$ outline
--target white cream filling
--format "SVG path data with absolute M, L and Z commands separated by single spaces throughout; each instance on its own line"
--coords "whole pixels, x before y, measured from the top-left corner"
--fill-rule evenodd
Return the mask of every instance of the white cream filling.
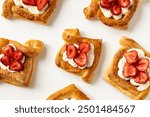
M 144 84 L 140 84 L 135 82 L 133 79 L 134 78 L 125 78 L 123 75 L 123 69 L 126 62 L 126 60 L 124 56 L 123 56 L 122 60 L 121 58 L 118 64 L 118 68 L 119 68 L 118 72 L 118 76 L 123 79 L 126 80 L 130 80 L 130 83 L 135 86 L 137 86 L 137 90 L 140 91 L 142 91 L 146 89 L 150 86 L 150 82 L 149 81 Z M 141 58 L 148 58 L 150 61 L 150 58 L 146 56 L 145 56 L 144 52 L 140 49 L 134 48 L 130 49 L 126 52 L 128 52 L 134 50 L 136 50 L 138 54 L 138 57 Z M 150 66 L 147 70 L 147 72 L 150 78 Z
M 94 45 L 92 44 L 90 44 L 90 49 L 88 53 L 87 52 L 88 61 L 86 65 L 82 67 L 78 66 L 74 61 L 73 59 L 70 59 L 67 57 L 66 50 L 63 54 L 63 55 L 62 59 L 70 64 L 71 66 L 81 68 L 79 69 L 83 69 L 87 67 L 91 67 L 93 64 L 95 58 L 94 53 Z M 80 47 L 76 44 L 73 45 L 76 46 L 77 48 Z
M 100 5 L 100 8 L 102 12 L 106 18 L 111 18 L 112 17 L 116 20 L 117 20 L 121 19 L 123 15 L 124 15 L 129 11 L 129 7 L 133 4 L 134 0 L 130 0 L 130 6 L 127 8 L 120 8 L 122 9 L 122 13 L 119 15 L 113 15 L 110 9 L 102 8 Z
M 23 0 L 14 0 L 15 5 L 17 6 L 24 7 L 24 8 L 29 10 L 31 13 L 36 14 L 43 14 L 48 7 L 48 3 L 40 12 L 37 7 L 37 6 L 26 5 L 21 1 Z

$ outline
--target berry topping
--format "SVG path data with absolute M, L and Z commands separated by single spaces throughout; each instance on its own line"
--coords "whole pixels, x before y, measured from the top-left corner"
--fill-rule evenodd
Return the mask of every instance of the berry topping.
M 24 56 L 23 52 L 19 51 L 15 51 L 13 55 L 13 59 L 17 61 L 21 61 L 22 60 Z
M 14 49 L 12 46 L 9 45 L 7 46 L 2 49 L 2 53 L 7 56 L 12 57 L 13 57 Z
M 124 56 L 129 64 L 131 64 L 137 62 L 138 58 L 138 54 L 136 50 L 134 50 L 124 53 Z
M 38 10 L 40 11 L 48 4 L 48 0 L 36 0 Z
M 78 49 L 73 45 L 72 44 L 68 44 L 66 47 L 66 53 L 68 58 L 71 59 L 75 57 L 78 53 Z
M 145 84 L 149 79 L 149 77 L 147 73 L 145 72 L 140 72 L 134 77 L 134 81 L 137 83 L 141 84 Z
M 87 55 L 84 53 L 79 53 L 74 59 L 75 62 L 78 66 L 83 67 L 85 66 L 88 60 Z
M 100 3 L 101 7 L 104 8 L 108 9 L 111 8 L 111 5 L 108 1 L 110 0 L 101 0 Z
M 137 63 L 136 68 L 140 71 L 146 71 L 149 65 L 149 60 L 146 58 L 141 58 Z
M 22 0 L 22 1 L 25 5 L 29 5 L 36 6 L 36 0 Z
M 123 76 L 127 78 L 135 76 L 137 73 L 137 71 L 135 67 L 134 66 L 127 63 L 126 63 L 123 69 Z
M 124 8 L 126 8 L 130 6 L 130 0 L 118 0 L 119 5 Z
M 83 42 L 79 43 L 79 48 L 80 52 L 87 53 L 90 49 L 90 44 L 86 42 Z
M 4 55 L 0 60 L 0 61 L 6 66 L 10 65 L 11 59 L 9 56 Z
M 18 71 L 23 71 L 23 64 L 20 62 L 16 61 L 12 61 L 9 67 L 10 70 L 16 71 L 20 72 Z
M 116 4 L 115 4 L 111 7 L 111 11 L 113 15 L 120 15 L 122 12 L 122 10 L 120 6 Z

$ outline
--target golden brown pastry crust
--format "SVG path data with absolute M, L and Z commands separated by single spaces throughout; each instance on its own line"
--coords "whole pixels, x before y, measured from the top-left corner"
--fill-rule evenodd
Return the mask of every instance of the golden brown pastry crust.
M 87 83 L 90 83 L 93 78 L 93 73 L 95 70 L 98 64 L 102 49 L 102 40 L 100 39 L 92 39 L 78 36 L 80 35 L 80 33 L 78 29 L 66 29 L 63 34 L 62 36 L 64 40 L 66 43 L 61 49 L 58 53 L 56 57 L 55 62 L 57 66 L 62 68 L 63 70 L 73 73 L 77 75 L 82 76 L 82 80 Z M 95 59 L 93 64 L 92 67 L 87 68 L 83 69 L 81 69 L 77 67 L 73 67 L 67 62 L 62 59 L 63 53 L 64 53 L 66 44 L 71 44 L 78 43 L 80 42 L 88 42 L 93 44 L 94 46 L 94 51 Z
M 36 15 L 31 13 L 26 9 L 22 7 L 16 6 L 14 2 L 14 0 L 5 0 L 4 4 L 3 5 L 2 12 L 2 16 L 6 17 L 4 18 L 8 18 L 8 19 L 13 17 L 22 19 L 27 20 L 33 21 L 34 22 L 38 22 L 46 25 L 47 24 L 48 24 L 50 18 L 56 7 L 57 1 L 58 0 L 50 0 L 49 5 L 49 6 L 46 11 L 42 14 L 40 15 Z
M 124 17 L 119 20 L 116 20 L 112 18 L 106 18 L 103 14 L 100 8 L 99 9 L 99 4 L 100 0 L 92 0 L 90 6 L 86 7 L 84 10 L 85 17 L 88 19 L 94 19 L 96 18 L 103 22 L 104 24 L 109 26 L 122 29 L 126 29 L 128 28 L 128 24 L 131 19 L 133 15 L 136 10 L 138 3 L 139 0 L 134 0 L 134 3 L 133 4 L 130 8 L 128 13 L 123 16 Z
M 81 91 L 73 84 L 70 85 L 56 92 L 48 97 L 47 100 L 58 100 L 69 99 L 73 98 L 77 100 L 89 100 L 89 98 Z
M 20 72 L 16 72 L 12 73 L 7 70 L 5 70 L 1 68 L 0 69 L 0 82 L 4 82 L 17 86 L 28 86 L 32 78 L 32 75 L 34 70 L 35 62 L 37 55 L 41 53 L 42 52 L 44 47 L 43 42 L 36 40 L 30 40 L 28 41 L 23 45 L 15 41 L 2 38 L 0 38 L 0 54 L 1 52 L 3 47 L 9 44 L 13 44 L 17 49 L 18 50 L 22 51 L 25 55 L 26 57 L 24 65 L 23 63 L 24 67 L 24 70 Z
M 133 40 L 126 37 L 123 37 L 120 41 L 120 45 L 122 46 L 117 52 L 114 56 L 114 57 L 109 67 L 108 68 L 108 69 L 105 74 L 104 79 L 106 81 L 112 85 L 123 93 L 130 97 L 132 99 L 137 100 L 141 100 L 145 98 L 149 93 L 150 87 L 147 89 L 143 91 L 138 91 L 135 86 L 134 86 L 128 81 L 124 80 L 118 76 L 117 72 L 118 70 L 118 64 L 119 60 L 123 57 L 123 53 L 127 51 L 129 49 L 134 48 L 138 48 L 144 51 L 145 55 L 149 57 L 150 57 L 150 53 L 148 52 L 136 42 Z

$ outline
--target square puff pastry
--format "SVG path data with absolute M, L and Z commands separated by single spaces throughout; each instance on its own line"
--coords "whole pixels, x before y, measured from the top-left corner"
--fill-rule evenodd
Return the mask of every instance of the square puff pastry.
M 66 42 L 59 52 L 58 53 L 56 57 L 55 62 L 57 66 L 62 68 L 64 70 L 75 74 L 81 76 L 83 81 L 87 83 L 90 83 L 93 78 L 93 73 L 95 70 L 98 64 L 102 49 L 102 40 L 100 39 L 93 39 L 82 37 L 81 38 L 80 33 L 78 29 L 68 29 L 64 30 L 64 31 L 62 36 L 65 42 Z M 65 51 L 66 45 L 67 44 L 75 44 L 80 42 L 86 42 L 90 43 L 94 45 L 94 54 L 95 58 L 92 66 L 87 68 L 81 69 L 77 67 L 73 67 L 67 62 L 62 59 L 64 51 Z
M 100 0 L 92 0 L 90 5 L 84 9 L 84 13 L 86 18 L 89 19 L 95 19 L 95 18 L 100 20 L 101 21 L 106 25 L 117 28 L 122 29 L 126 29 L 128 28 L 128 24 L 131 19 L 133 15 L 136 10 L 139 0 L 134 0 L 134 2 L 132 6 L 132 8 L 131 6 L 129 10 L 120 20 L 116 20 L 112 18 L 106 18 L 103 14 L 99 6 Z
M 17 86 L 23 86 L 27 87 L 29 84 L 32 78 L 32 75 L 34 71 L 34 68 L 37 56 L 38 55 L 41 53 L 42 53 L 44 47 L 43 42 L 36 40 L 30 40 L 24 43 L 24 45 L 21 44 L 15 41 L 2 38 L 0 38 L 0 54 L 1 52 L 3 47 L 7 46 L 9 44 L 13 44 L 17 49 L 18 50 L 23 52 L 25 56 L 24 68 L 23 71 L 17 72 L 10 72 L 7 70 L 5 70 L 0 67 L 0 82 L 4 82 Z
M 120 48 L 114 56 L 114 57 L 109 67 L 108 68 L 108 69 L 105 74 L 104 79 L 106 81 L 113 86 L 123 93 L 130 97 L 132 99 L 137 100 L 141 100 L 145 98 L 149 93 L 150 87 L 147 89 L 143 91 L 138 91 L 135 86 L 133 86 L 130 82 L 123 79 L 119 77 L 117 73 L 118 69 L 118 63 L 119 61 L 122 57 L 124 53 L 125 52 L 129 49 L 133 48 L 137 48 L 143 50 L 143 51 L 147 57 L 150 57 L 150 53 L 147 51 L 141 46 L 136 42 L 133 40 L 126 37 L 123 37 L 120 41 L 121 48 Z
M 47 100 L 60 100 L 69 99 L 84 100 L 89 100 L 89 98 L 81 91 L 73 84 L 70 85 L 56 92 L 48 97 Z
M 54 11 L 56 7 L 57 0 L 51 0 L 49 1 L 49 5 L 46 11 L 42 14 L 41 15 L 33 14 L 26 9 L 22 7 L 16 6 L 14 2 L 14 0 L 5 0 L 5 1 L 3 5 L 2 12 L 2 16 L 4 16 L 4 17 L 9 19 L 10 18 L 15 17 L 13 18 L 18 18 L 26 20 L 29 20 L 35 22 L 41 23 L 47 25 L 51 16 Z

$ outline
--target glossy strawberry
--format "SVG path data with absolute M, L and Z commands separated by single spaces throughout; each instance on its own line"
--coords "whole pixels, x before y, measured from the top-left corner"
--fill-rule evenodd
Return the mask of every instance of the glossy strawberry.
M 17 61 L 21 61 L 23 59 L 24 55 L 24 53 L 20 51 L 15 51 L 13 55 L 13 59 Z
M 4 55 L 0 60 L 5 66 L 9 66 L 11 61 L 11 58 L 8 56 Z
M 2 49 L 2 53 L 7 56 L 12 57 L 13 57 L 14 49 L 12 46 L 9 45 L 7 46 Z
M 102 8 L 106 8 L 107 9 L 111 8 L 111 4 L 107 1 L 109 0 L 100 0 L 100 5 Z
M 85 66 L 88 60 L 87 55 L 84 53 L 79 53 L 74 59 L 74 61 L 78 66 L 83 67 Z
M 140 71 L 146 71 L 149 65 L 149 60 L 146 58 L 141 58 L 137 63 L 136 68 Z
M 119 5 L 124 8 L 126 8 L 130 6 L 130 0 L 118 0 Z
M 22 2 L 26 5 L 36 6 L 36 1 L 34 0 L 22 0 Z
M 140 72 L 134 77 L 134 81 L 137 83 L 141 84 L 145 84 L 149 79 L 149 77 L 147 73 L 145 72 Z
M 126 63 L 123 69 L 123 76 L 127 78 L 135 76 L 137 73 L 137 71 L 135 67 L 134 66 L 127 63 Z
M 20 72 L 18 71 L 23 71 L 23 64 L 20 62 L 16 61 L 12 61 L 9 67 L 10 70 L 16 71 Z
M 49 0 L 36 0 L 37 7 L 40 12 L 47 4 L 48 4 Z
M 90 44 L 86 42 L 82 42 L 80 43 L 79 44 L 79 48 L 80 52 L 85 53 L 89 52 L 90 48 Z
M 78 53 L 78 49 L 72 44 L 68 44 L 67 46 L 66 44 L 66 53 L 68 58 L 71 59 L 75 57 Z
M 138 58 L 138 54 L 136 50 L 134 50 L 124 53 L 124 57 L 125 57 L 127 62 L 130 64 L 137 62 Z
M 120 6 L 116 4 L 114 4 L 113 6 L 112 4 L 111 11 L 113 15 L 120 15 L 122 12 L 122 10 Z

